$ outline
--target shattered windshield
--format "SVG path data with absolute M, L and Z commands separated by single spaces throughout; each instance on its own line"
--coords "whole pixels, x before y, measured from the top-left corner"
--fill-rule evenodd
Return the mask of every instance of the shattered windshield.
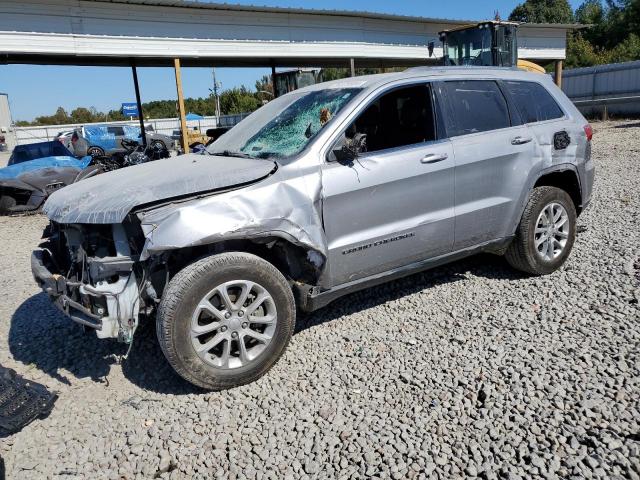
M 221 137 L 207 148 L 208 154 L 250 157 L 255 158 L 285 158 L 295 155 L 304 149 L 307 145 L 328 122 L 361 90 L 357 88 L 336 88 L 302 92 L 295 92 L 274 100 L 261 108 Z

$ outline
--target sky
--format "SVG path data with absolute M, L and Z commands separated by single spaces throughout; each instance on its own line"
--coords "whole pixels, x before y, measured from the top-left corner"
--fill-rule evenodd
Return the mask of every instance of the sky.
M 1 65 L 0 70 L 0 92 L 9 94 L 13 120 L 32 120 L 36 116 L 53 114 L 59 105 L 70 111 L 79 106 L 94 107 L 101 112 L 119 108 L 121 103 L 135 101 L 131 72 L 131 68 L 16 65 Z M 227 3 L 324 9 L 343 9 L 451 19 L 479 19 L 493 18 L 496 9 L 504 19 L 520 1 L 514 0 L 494 0 L 490 2 L 479 0 L 436 1 L 430 0 L 351 0 L 348 4 L 342 0 L 227 0 Z M 139 68 L 138 72 L 142 101 L 176 99 L 174 69 L 168 68 Z M 243 85 L 253 90 L 255 81 L 265 74 L 270 74 L 270 68 L 217 68 L 216 73 L 223 90 Z M 183 90 L 185 97 L 207 97 L 212 84 L 212 72 L 210 68 L 183 68 Z M 576 9 L 583 0 L 569 0 L 572 7 Z

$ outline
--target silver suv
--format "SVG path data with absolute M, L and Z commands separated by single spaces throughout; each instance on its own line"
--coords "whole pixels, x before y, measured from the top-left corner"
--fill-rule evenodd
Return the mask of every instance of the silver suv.
M 549 274 L 565 263 L 576 237 L 576 219 L 590 201 L 594 172 L 590 154 L 591 127 L 548 76 L 507 69 L 473 68 L 416 68 L 401 73 L 352 78 L 320 84 L 292 92 L 268 103 L 209 146 L 205 155 L 188 154 L 104 174 L 56 191 L 43 208 L 51 222 L 45 233 L 46 244 L 32 256 L 33 275 L 55 304 L 76 322 L 96 330 L 98 337 L 116 337 L 129 344 L 140 322 L 155 318 L 159 343 L 172 367 L 186 380 L 207 389 L 223 389 L 254 381 L 270 369 L 282 354 L 294 330 L 297 308 L 308 311 L 320 308 L 342 295 L 480 252 L 502 253 L 515 268 L 534 275 Z

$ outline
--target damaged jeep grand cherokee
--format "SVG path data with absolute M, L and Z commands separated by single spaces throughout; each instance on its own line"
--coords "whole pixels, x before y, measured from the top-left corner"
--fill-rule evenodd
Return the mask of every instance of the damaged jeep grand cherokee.
M 208 389 L 224 389 L 256 380 L 278 361 L 293 333 L 297 308 L 310 312 L 347 293 L 483 251 L 504 254 L 511 265 L 530 274 L 548 274 L 559 268 L 570 254 L 576 233 L 576 219 L 590 201 L 594 169 L 590 154 L 591 127 L 547 76 L 506 69 L 474 68 L 419 68 L 400 73 L 345 79 L 300 89 L 269 102 L 208 147 L 203 155 L 189 154 L 108 173 L 62 189 L 51 196 L 43 209 L 50 219 L 41 248 L 32 255 L 33 275 L 54 303 L 74 321 L 95 330 L 100 338 L 116 338 L 130 344 L 141 321 L 156 321 L 158 341 L 172 367 L 188 381 Z

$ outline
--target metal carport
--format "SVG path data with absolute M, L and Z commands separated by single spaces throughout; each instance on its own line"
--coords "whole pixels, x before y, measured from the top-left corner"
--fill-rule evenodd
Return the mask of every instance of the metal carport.
M 63 65 L 128 66 L 137 66 L 175 66 L 179 104 L 183 99 L 180 84 L 180 66 L 335 66 L 382 67 L 423 65 L 432 63 L 442 55 L 438 31 L 473 22 L 364 12 L 244 6 L 175 0 L 16 0 L 0 2 L 0 63 L 58 64 Z M 558 71 L 566 53 L 566 32 L 577 26 L 561 24 L 524 24 L 519 31 L 519 57 L 525 59 L 545 63 L 555 60 Z M 435 43 L 434 55 L 430 58 L 427 47 L 430 41 Z

